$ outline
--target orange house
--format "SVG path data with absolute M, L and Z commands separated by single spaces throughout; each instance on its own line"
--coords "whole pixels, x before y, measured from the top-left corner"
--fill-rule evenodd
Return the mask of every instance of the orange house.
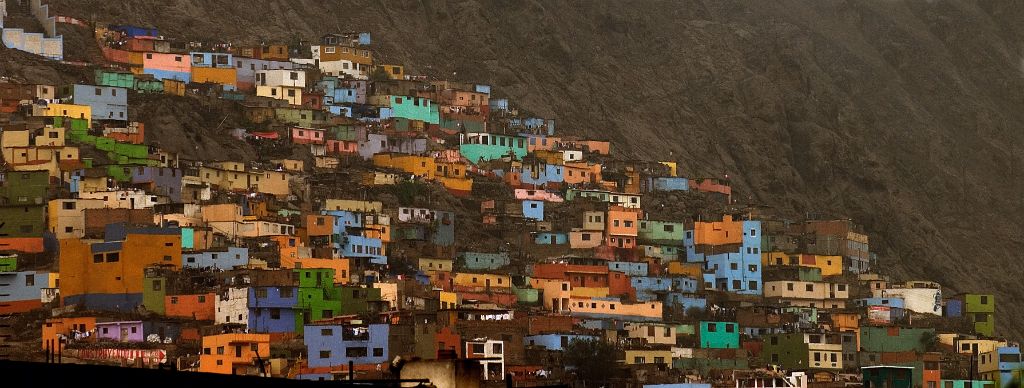
M 258 373 L 258 369 L 253 364 L 258 359 L 267 360 L 270 355 L 270 334 L 255 334 L 229 333 L 216 335 L 204 336 L 202 342 L 203 346 L 200 358 L 199 372 L 224 374 L 251 375 Z
M 13 251 L 25 253 L 44 253 L 43 237 L 11 237 L 9 238 L 0 238 L 0 251 Z
M 279 255 L 282 261 L 286 258 L 294 259 L 298 257 L 298 249 L 301 245 L 297 237 L 283 235 L 281 236 L 271 236 L 270 239 L 278 243 L 279 251 Z
M 71 336 L 73 329 L 83 333 L 95 329 L 96 321 L 96 317 L 68 317 L 64 318 L 47 319 L 42 326 L 42 343 L 41 347 L 45 350 L 47 346 L 47 342 L 52 340 L 55 345 L 59 339 L 58 335 Z
M 230 86 L 232 89 L 236 87 L 237 77 L 235 68 L 196 67 L 191 67 L 192 75 L 191 81 L 194 83 L 215 83 Z
M 627 210 L 618 206 L 613 206 L 609 208 L 606 219 L 606 229 L 607 235 L 606 240 L 606 244 L 610 246 L 630 249 L 636 247 L 636 239 L 639 229 L 639 212 Z
M 215 301 L 218 295 L 214 293 L 209 293 L 205 294 L 181 295 L 171 295 L 165 296 L 165 315 L 171 317 L 177 317 L 190 318 L 195 320 L 212 321 L 215 319 Z
M 743 221 L 733 221 L 732 215 L 725 215 L 722 222 L 694 222 L 694 245 L 713 245 L 742 244 L 743 236 Z
M 564 168 L 563 179 L 566 184 L 584 184 L 598 182 L 602 180 L 601 169 L 601 164 L 589 164 L 585 162 L 571 162 L 567 163 L 564 163 Z
M 144 228 L 128 231 L 123 241 L 107 241 L 90 244 L 79 239 L 70 239 L 60 240 L 60 294 L 64 305 L 85 303 L 87 308 L 131 308 L 133 304 L 141 304 L 142 298 L 144 269 L 149 266 L 158 265 L 181 268 L 181 235 L 179 229 Z
M 674 262 L 670 262 L 667 268 L 667 272 L 671 275 L 684 275 L 696 279 L 703 279 L 703 263 L 692 263 Z

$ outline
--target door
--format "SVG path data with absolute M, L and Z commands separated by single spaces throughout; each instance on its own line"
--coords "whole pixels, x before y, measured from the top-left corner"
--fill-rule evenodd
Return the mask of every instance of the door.
M 120 330 L 120 341 L 123 342 L 127 342 L 128 340 L 128 328 L 126 327 L 121 327 Z

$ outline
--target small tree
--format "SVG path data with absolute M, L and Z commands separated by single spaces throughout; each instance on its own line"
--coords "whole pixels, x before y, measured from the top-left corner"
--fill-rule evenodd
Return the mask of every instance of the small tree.
M 598 339 L 589 339 L 581 340 L 577 339 L 570 342 L 564 350 L 564 361 L 567 366 L 575 367 L 577 379 L 586 382 L 604 382 L 613 377 L 618 368 L 619 350 L 615 345 Z

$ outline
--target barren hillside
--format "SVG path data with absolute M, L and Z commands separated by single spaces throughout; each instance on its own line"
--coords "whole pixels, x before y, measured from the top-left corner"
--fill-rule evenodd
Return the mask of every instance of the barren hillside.
M 156 26 L 167 36 L 246 43 L 308 39 L 337 30 L 370 31 L 385 60 L 408 65 L 412 72 L 490 83 L 527 110 L 559 120 L 560 131 L 606 137 L 627 154 L 680 161 L 686 175 L 729 175 L 744 197 L 797 214 L 811 212 L 852 217 L 866 226 L 883 261 L 895 274 L 933 279 L 953 288 L 998 294 L 1000 327 L 1004 334 L 1024 334 L 1024 314 L 1013 310 L 1024 302 L 1018 253 L 1024 251 L 1022 205 L 1024 125 L 1024 4 L 1019 2 L 683 1 L 588 2 L 548 1 L 348 1 L 276 0 L 256 2 L 183 0 L 114 2 L 90 0 L 49 0 L 58 14 Z

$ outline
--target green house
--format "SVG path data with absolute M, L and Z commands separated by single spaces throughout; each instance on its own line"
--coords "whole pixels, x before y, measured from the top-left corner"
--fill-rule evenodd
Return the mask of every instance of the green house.
M 334 284 L 334 269 L 310 268 L 306 269 L 293 269 L 293 279 L 297 280 L 298 286 L 297 295 L 298 299 L 296 309 L 300 311 L 296 316 L 296 331 L 301 334 L 304 325 L 319 320 L 342 314 L 342 289 Z
M 698 328 L 698 339 L 700 348 L 721 349 L 734 349 L 739 348 L 739 325 L 734 322 L 721 322 L 701 321 Z
M 0 255 L 0 272 L 13 272 L 17 270 L 17 263 L 18 255 Z
M 392 117 L 400 118 L 404 118 L 412 120 L 417 120 L 432 124 L 439 124 L 440 120 L 439 107 L 429 99 L 419 97 L 397 96 L 389 96 L 388 100 L 392 113 Z
M 511 155 L 517 160 L 522 160 L 528 153 L 527 139 L 525 137 L 505 135 L 489 133 L 481 133 L 477 134 L 470 134 L 460 146 L 460 154 L 473 164 L 482 161 L 496 160 Z
M 142 303 L 148 311 L 154 312 L 160 315 L 164 315 L 166 311 L 165 306 L 165 300 L 167 284 L 167 278 L 161 274 L 147 271 L 144 277 L 143 284 L 143 299 Z
M 964 297 L 964 313 L 972 324 L 976 333 L 990 337 L 995 335 L 995 318 L 994 295 L 988 294 L 966 294 Z
M 934 336 L 935 331 L 931 328 L 905 328 L 896 326 L 888 327 L 870 327 L 866 326 L 860 328 L 860 342 L 861 350 L 867 352 L 904 352 L 913 351 L 922 352 L 926 351 L 926 342 L 921 340 L 926 336 Z
M 939 388 L 994 388 L 996 384 L 992 381 L 982 380 L 950 380 L 944 379 L 940 380 L 940 384 Z
M 133 73 L 98 69 L 95 72 L 95 82 L 97 85 L 126 88 L 130 89 L 135 87 L 135 77 Z
M 685 238 L 685 224 L 681 222 L 675 222 L 657 221 L 643 220 L 639 222 L 638 241 L 656 244 L 668 244 L 675 243 L 681 245 Z
M 162 80 L 150 79 L 135 79 L 134 89 L 141 93 L 163 93 L 164 89 L 164 84 Z
M 370 302 L 378 302 L 382 300 L 381 293 L 381 289 L 377 288 L 356 286 L 354 285 L 341 286 L 341 315 L 364 314 L 370 311 Z
M 540 299 L 539 290 L 532 288 L 520 288 L 513 285 L 512 288 L 513 291 L 517 297 L 517 303 L 525 305 L 535 305 L 539 303 Z
M 47 193 L 50 181 L 48 171 L 43 170 L 39 171 L 11 171 L 0 174 L 0 206 L 17 206 L 46 205 L 47 201 Z
M 913 367 L 897 366 L 870 366 L 861 368 L 862 376 L 862 383 L 864 388 L 912 388 L 913 384 L 912 377 Z

